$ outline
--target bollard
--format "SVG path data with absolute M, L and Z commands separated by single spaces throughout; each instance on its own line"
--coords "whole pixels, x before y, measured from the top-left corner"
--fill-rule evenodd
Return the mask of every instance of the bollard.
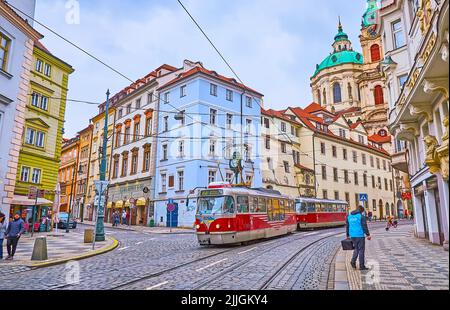
M 94 235 L 94 230 L 92 229 L 85 229 L 84 232 L 84 243 L 93 243 Z
M 35 241 L 33 251 L 31 259 L 33 261 L 40 261 L 47 260 L 48 258 L 46 237 L 39 237 L 35 239 Z

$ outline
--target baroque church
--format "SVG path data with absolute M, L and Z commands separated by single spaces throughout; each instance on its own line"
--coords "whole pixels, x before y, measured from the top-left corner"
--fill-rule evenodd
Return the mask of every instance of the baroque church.
M 348 36 L 344 31 L 343 26 L 339 18 L 338 32 L 335 37 L 332 45 L 333 51 L 318 65 L 311 79 L 311 87 L 313 94 L 313 100 L 329 111 L 343 115 L 351 123 L 362 122 L 370 135 L 379 140 L 386 150 L 391 151 L 391 137 L 388 132 L 388 107 L 387 92 L 383 76 L 380 69 L 384 56 L 381 40 L 381 36 L 377 31 L 377 0 L 367 0 L 367 9 L 363 16 L 360 36 L 359 36 L 362 53 L 355 51 Z

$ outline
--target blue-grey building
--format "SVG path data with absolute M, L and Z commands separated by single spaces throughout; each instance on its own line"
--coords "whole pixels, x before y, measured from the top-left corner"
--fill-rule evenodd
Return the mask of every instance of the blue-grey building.
M 198 62 L 195 67 L 181 74 L 158 89 L 159 95 L 156 167 L 155 179 L 155 221 L 159 226 L 192 227 L 195 219 L 196 199 L 187 199 L 187 197 L 196 197 L 199 188 L 205 188 L 212 182 L 228 181 L 235 184 L 244 183 L 252 187 L 262 187 L 262 180 L 260 166 L 260 134 L 262 94 L 239 83 L 234 79 L 225 77 L 205 68 Z M 230 167 L 230 160 L 236 152 L 242 159 L 243 171 L 238 177 Z M 168 202 L 176 206 L 171 216 L 167 209 Z

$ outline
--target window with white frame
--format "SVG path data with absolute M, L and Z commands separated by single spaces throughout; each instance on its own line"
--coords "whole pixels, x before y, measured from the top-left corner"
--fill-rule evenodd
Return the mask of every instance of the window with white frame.
M 44 145 L 45 137 L 45 133 L 38 131 L 36 134 L 36 141 L 35 145 L 38 147 L 42 147 L 43 149 Z
M 184 191 L 184 171 L 181 171 L 181 170 L 177 172 L 178 180 L 178 191 Z
M 20 181 L 24 182 L 28 182 L 29 180 L 30 172 L 30 168 L 28 167 L 22 166 L 21 172 Z
M 136 109 L 140 109 L 141 107 L 141 98 L 140 98 L 136 100 Z
M 285 122 L 281 122 L 281 130 L 282 132 L 286 132 L 286 123 Z
M 392 23 L 392 31 L 393 37 L 394 49 L 396 49 L 404 46 L 405 44 L 405 38 L 403 29 L 402 22 L 401 20 L 398 20 Z
M 182 158 L 183 156 L 184 158 L 184 141 L 182 140 L 178 142 L 178 157 Z
M 211 156 L 215 156 L 216 154 L 216 140 L 210 140 L 209 143 L 209 155 Z
M 164 104 L 170 103 L 170 92 L 166 92 L 164 95 L 163 102 L 164 100 Z
M 167 174 L 163 173 L 161 175 L 161 191 L 162 193 L 166 193 L 167 191 Z
M 216 125 L 217 121 L 217 110 L 213 109 L 210 109 L 210 124 L 212 125 Z
M 38 72 L 42 72 L 44 63 L 43 62 L 42 60 L 38 59 L 37 58 L 36 63 L 35 70 Z
M 226 172 L 226 176 L 225 178 L 226 182 L 231 183 L 232 183 L 233 177 L 233 173 L 229 172 Z
M 184 85 L 180 87 L 180 98 L 185 97 L 187 93 L 186 91 L 186 87 L 188 86 Z
M 39 184 L 40 183 L 41 175 L 41 169 L 33 168 L 32 177 L 31 182 L 35 184 Z
M 248 134 L 250 134 L 251 133 L 252 121 L 248 119 L 246 119 L 246 129 L 245 133 Z
M 214 170 L 209 170 L 208 175 L 208 184 L 214 183 L 216 180 L 216 171 Z
M 0 70 L 6 71 L 9 57 L 11 41 L 8 37 L 1 32 L 0 33 Z
M 211 83 L 210 86 L 210 95 L 215 96 L 217 96 L 217 85 Z
M 226 100 L 232 102 L 233 100 L 233 91 L 228 89 L 226 91 Z
M 251 108 L 252 106 L 252 97 L 248 96 L 246 96 L 246 107 L 247 107 Z
M 162 145 L 162 160 L 168 160 L 168 146 L 169 145 L 166 144 Z
M 233 114 L 232 116 L 232 114 L 227 114 L 227 129 L 232 129 Z
M 50 65 L 47 63 L 45 63 L 44 68 L 44 75 L 47 75 L 45 76 L 50 77 L 51 75 L 51 65 Z
M 169 130 L 169 117 L 167 116 L 166 115 L 163 119 L 163 130 L 164 132 L 168 132 Z

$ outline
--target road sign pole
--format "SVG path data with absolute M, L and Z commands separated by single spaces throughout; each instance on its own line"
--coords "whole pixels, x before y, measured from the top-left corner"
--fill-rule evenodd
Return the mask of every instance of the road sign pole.
M 38 189 L 37 191 L 35 200 L 35 204 L 32 208 L 32 222 L 31 233 L 31 237 L 33 237 L 34 233 L 35 218 L 35 210 L 36 212 L 35 208 L 37 207 L 38 199 Z
M 169 225 L 170 229 L 170 234 L 172 231 L 172 212 L 170 212 L 170 225 L 169 223 L 170 227 Z

